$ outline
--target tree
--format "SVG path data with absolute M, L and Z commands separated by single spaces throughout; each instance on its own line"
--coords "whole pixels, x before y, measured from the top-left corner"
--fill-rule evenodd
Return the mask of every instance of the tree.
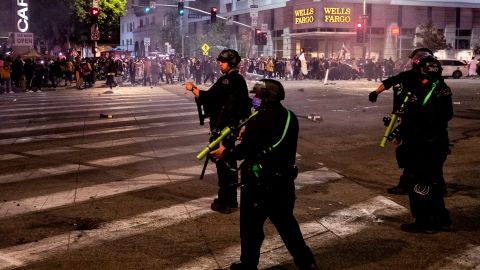
M 444 35 L 436 29 L 431 21 L 427 22 L 427 23 L 420 25 L 420 31 L 414 35 L 421 40 L 416 43 L 416 47 L 425 47 L 430 49 L 434 52 L 444 49 L 448 48 Z
M 46 42 L 49 50 L 56 48 L 58 46 L 61 50 L 65 51 L 72 48 L 77 44 L 83 44 L 82 40 L 88 40 L 89 34 L 89 27 L 84 23 L 79 22 L 74 9 L 75 0 L 58 0 L 54 1 L 50 0 L 37 0 L 30 2 L 31 18 L 35 23 L 31 25 L 31 31 L 35 34 L 34 38 L 36 43 L 41 40 Z
M 118 37 L 117 33 L 119 28 L 120 18 L 126 14 L 126 8 L 127 0 L 98 0 L 100 10 L 99 19 L 99 28 L 101 35 L 102 39 L 106 39 L 112 41 L 117 41 Z M 91 23 L 91 17 L 90 12 L 92 5 L 92 0 L 74 0 L 75 13 L 78 18 L 80 22 L 85 23 L 90 26 Z M 71 2 L 72 0 L 66 0 Z
M 158 30 L 159 35 L 161 39 L 159 44 L 163 44 L 166 42 L 170 43 L 173 49 L 174 48 L 176 52 L 181 52 L 181 43 L 180 24 L 178 20 L 182 18 L 177 15 L 177 10 L 170 9 L 165 13 L 166 20 L 166 24 L 160 27 Z
M 210 48 L 209 53 L 210 56 L 217 56 L 220 51 L 228 47 L 229 43 L 229 36 L 225 28 L 226 24 L 222 21 L 217 20 L 217 22 L 215 23 L 206 22 L 208 25 L 205 32 L 201 35 L 196 35 L 193 46 L 194 46 L 196 52 L 200 55 L 202 55 L 201 45 L 208 44 Z
M 253 42 L 253 37 L 252 39 L 253 34 L 251 29 L 241 28 L 239 30 L 239 38 L 240 36 L 239 45 L 239 52 L 242 56 L 249 57 L 251 56 L 251 50 Z
M 211 23 L 207 21 L 204 29 L 207 31 L 200 34 L 195 34 L 189 33 L 190 37 L 184 45 L 185 53 L 192 55 L 193 51 L 198 55 L 202 55 L 202 51 L 201 46 L 204 44 L 208 44 L 210 48 L 209 55 L 216 55 L 221 49 L 227 47 L 229 40 L 228 35 L 225 30 L 225 23 L 217 21 L 217 23 Z M 177 15 L 177 10 L 170 10 L 165 13 L 166 19 L 166 25 L 161 27 L 157 30 L 161 39 L 159 43 L 169 42 L 176 52 L 181 52 L 181 41 L 180 26 L 179 20 L 183 18 Z M 192 51 L 189 51 L 190 48 Z

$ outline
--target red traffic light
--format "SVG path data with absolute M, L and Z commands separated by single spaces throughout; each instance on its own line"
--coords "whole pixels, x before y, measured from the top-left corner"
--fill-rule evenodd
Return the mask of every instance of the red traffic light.
M 94 16 L 98 16 L 99 14 L 99 9 L 96 7 L 92 7 L 91 10 L 91 15 Z
M 261 30 L 260 29 L 256 29 L 255 32 L 257 35 L 261 33 Z
M 391 28 L 391 32 L 393 36 L 399 36 L 400 34 L 400 30 L 399 26 L 394 26 Z
M 357 23 L 357 28 L 362 28 L 363 27 L 362 23 Z
M 211 7 L 210 13 L 211 17 L 211 23 L 215 23 L 216 21 L 217 12 L 217 8 L 215 7 Z

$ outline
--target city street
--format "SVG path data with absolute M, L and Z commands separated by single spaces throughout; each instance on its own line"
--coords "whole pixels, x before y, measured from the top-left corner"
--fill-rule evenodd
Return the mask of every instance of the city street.
M 98 81 L 95 88 L 80 90 L 70 87 L 36 93 L 0 94 L 0 270 L 15 269 L 227 269 L 232 262 L 239 260 L 240 247 L 239 230 L 239 211 L 226 215 L 211 211 L 210 204 L 218 191 L 214 164 L 210 163 L 204 180 L 198 180 L 204 162 L 196 160 L 195 156 L 208 142 L 208 124 L 200 126 L 192 93 L 186 93 L 181 84 L 169 85 L 108 88 Z M 380 82 L 356 81 L 283 81 L 286 91 L 285 105 L 298 115 L 300 124 L 297 164 L 301 172 L 296 180 L 297 198 L 295 213 L 305 239 L 312 249 L 320 269 L 480 269 L 480 79 L 445 80 L 452 87 L 455 115 L 449 126 L 452 154 L 448 157 L 444 170 L 448 194 L 445 201 L 453 219 L 453 231 L 433 234 L 413 234 L 400 231 L 400 224 L 412 222 L 407 196 L 387 194 L 386 189 L 397 184 L 401 172 L 396 163 L 393 144 L 381 149 L 378 145 L 385 129 L 382 118 L 391 112 L 392 92 L 386 91 L 380 95 L 377 103 L 370 103 L 367 96 Z M 259 269 L 296 269 L 288 252 L 273 226 L 267 221 Z

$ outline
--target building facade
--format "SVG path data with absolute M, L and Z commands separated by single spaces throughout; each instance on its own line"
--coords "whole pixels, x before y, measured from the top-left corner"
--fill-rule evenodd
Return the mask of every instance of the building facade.
M 219 20 L 223 20 L 220 16 L 226 19 L 233 20 L 242 24 L 228 25 L 225 29 L 229 34 L 229 47 L 239 50 L 243 56 L 251 57 L 264 56 L 273 56 L 290 58 L 299 53 L 302 47 L 313 57 L 335 57 L 344 56 L 352 58 L 405 58 L 418 40 L 414 35 L 420 31 L 419 26 L 431 21 L 436 29 L 444 34 L 449 48 L 435 53 L 442 58 L 470 59 L 476 46 L 480 46 L 480 2 L 476 0 L 459 0 L 454 2 L 443 0 L 316 0 L 222 0 L 218 1 L 197 1 L 184 3 L 208 12 L 213 5 L 218 8 Z M 143 28 L 141 24 L 142 16 L 132 17 L 128 14 L 122 19 L 121 32 L 122 47 L 129 40 L 129 50 L 138 42 L 140 51 Z M 183 39 L 187 36 L 191 39 L 205 32 L 205 27 L 211 27 L 208 23 L 209 17 L 195 18 L 185 16 L 180 19 L 184 29 L 179 33 Z M 253 46 L 255 28 L 267 33 L 268 41 L 266 45 Z M 365 28 L 366 37 L 363 43 L 357 42 L 356 28 L 359 23 Z M 163 20 L 157 18 L 153 23 L 153 28 Z M 158 37 L 158 41 L 161 45 L 168 41 Z M 196 48 L 202 44 L 195 44 Z M 176 4 L 175 0 L 170 4 Z M 143 0 L 132 0 L 136 2 Z M 132 30 L 128 32 L 123 29 Z M 157 12 L 162 12 L 157 8 Z
M 6 51 L 15 49 L 18 52 L 24 52 L 33 46 L 33 36 L 30 32 L 30 11 L 29 0 L 2 0 L 0 3 L 0 53 L 5 53 Z M 17 43 L 28 38 L 28 43 L 24 44 L 15 44 L 15 40 Z

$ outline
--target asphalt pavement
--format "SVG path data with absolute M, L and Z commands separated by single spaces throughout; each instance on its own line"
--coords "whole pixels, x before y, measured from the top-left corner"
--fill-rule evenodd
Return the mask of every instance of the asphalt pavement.
M 172 85 L 105 88 L 99 81 L 96 87 L 82 90 L 71 88 L 46 89 L 41 93 L 17 93 L 0 95 L 0 246 L 0 270 L 7 269 L 227 269 L 230 264 L 239 259 L 239 211 L 226 215 L 210 211 L 210 205 L 217 192 L 216 177 L 213 164 L 209 164 L 204 181 L 198 178 L 204 163 L 194 157 L 208 142 L 208 127 L 199 125 L 193 97 L 179 84 Z M 296 181 L 297 197 L 295 212 L 305 239 L 311 248 L 321 269 L 478 269 L 480 265 L 480 206 L 479 161 L 480 80 L 447 80 L 454 90 L 455 117 L 449 127 L 454 150 L 445 167 L 449 194 L 446 201 L 454 222 L 454 231 L 429 235 L 405 233 L 399 229 L 401 223 L 411 222 L 407 197 L 386 194 L 385 189 L 395 184 L 400 172 L 395 163 L 393 147 L 379 148 L 378 143 L 384 128 L 380 120 L 391 106 L 391 94 L 382 94 L 376 104 L 368 103 L 367 96 L 379 83 L 365 81 L 282 81 L 286 88 L 285 104 L 299 116 L 301 129 L 297 157 L 300 173 Z M 267 221 L 259 269 L 295 269 L 292 259 L 272 225 Z

